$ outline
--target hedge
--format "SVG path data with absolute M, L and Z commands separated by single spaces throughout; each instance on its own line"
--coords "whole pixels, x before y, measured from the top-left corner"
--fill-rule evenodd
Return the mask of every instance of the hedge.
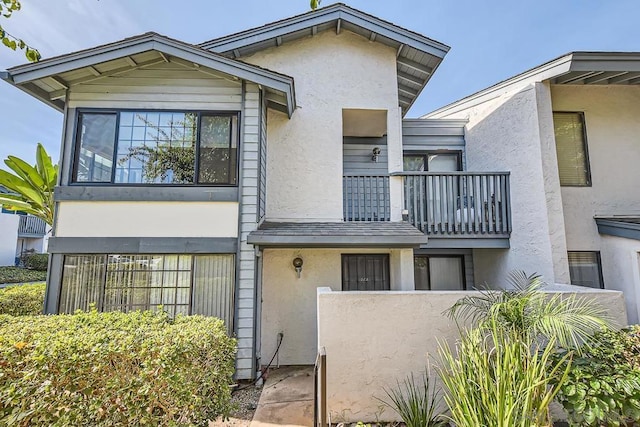
M 24 257 L 24 264 L 27 269 L 39 271 L 47 271 L 48 267 L 48 259 L 49 255 L 46 253 L 39 254 L 35 253 L 33 254 L 29 254 Z
M 45 281 L 47 275 L 46 271 L 29 270 L 25 268 L 18 267 L 12 266 L 0 266 L 0 284 L 9 283 L 19 283 L 41 281 Z
M 31 426 L 99 426 L 130 425 L 166 426 L 207 425 L 207 421 L 228 414 L 231 408 L 231 383 L 234 370 L 235 340 L 226 336 L 226 328 L 220 319 L 197 316 L 177 316 L 173 321 L 163 312 L 99 313 L 95 311 L 70 315 L 18 317 L 0 315 L 0 425 Z
M 35 284 L 30 284 L 10 286 L 0 290 L 0 314 L 5 314 L 15 316 L 37 315 L 42 314 L 44 302 L 45 290 L 45 283 L 39 283 Z

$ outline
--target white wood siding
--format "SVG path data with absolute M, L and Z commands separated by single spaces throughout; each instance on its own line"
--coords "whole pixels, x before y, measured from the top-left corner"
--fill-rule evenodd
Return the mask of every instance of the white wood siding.
M 259 170 L 259 193 L 258 216 L 259 221 L 263 219 L 266 213 L 266 181 L 267 159 L 267 111 L 264 93 L 262 91 L 261 96 L 260 127 L 260 148 L 259 157 L 260 161 Z
M 258 199 L 258 182 L 261 110 L 259 89 L 257 85 L 248 83 L 245 88 L 244 103 L 244 111 L 241 119 L 243 136 L 242 143 L 240 193 L 242 200 L 240 223 L 239 267 L 237 303 L 237 330 L 238 347 L 236 376 L 240 379 L 252 378 L 253 373 L 255 322 L 255 281 L 256 261 L 255 252 L 253 246 L 247 244 L 247 235 L 257 228 Z
M 172 63 L 164 63 L 94 80 L 71 88 L 69 98 L 69 107 L 100 108 L 132 108 L 190 110 L 240 110 L 242 105 L 242 94 L 241 83 L 220 75 L 213 75 Z

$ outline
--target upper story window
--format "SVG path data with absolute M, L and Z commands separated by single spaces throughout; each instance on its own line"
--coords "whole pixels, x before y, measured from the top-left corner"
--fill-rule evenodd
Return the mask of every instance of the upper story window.
M 462 159 L 460 151 L 431 151 L 433 152 L 419 153 L 405 153 L 403 157 L 403 171 L 436 172 L 447 172 L 462 171 Z
M 586 136 L 584 121 L 584 114 L 580 112 L 554 112 L 553 116 L 558 164 L 560 182 L 561 186 L 591 186 L 591 181 Z
M 165 111 L 120 111 L 116 112 L 83 112 L 79 113 L 73 181 L 77 183 L 150 184 L 178 185 L 237 185 L 238 113 L 183 112 Z

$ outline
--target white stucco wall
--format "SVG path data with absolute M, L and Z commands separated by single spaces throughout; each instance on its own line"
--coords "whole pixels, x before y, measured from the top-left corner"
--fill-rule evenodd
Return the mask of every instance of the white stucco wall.
M 7 214 L 0 213 L 0 266 L 13 266 L 15 262 L 17 239 L 17 235 L 19 224 L 19 215 Z
M 391 289 L 396 290 L 414 289 L 413 269 L 413 249 L 267 249 L 263 253 L 261 340 L 262 348 L 261 352 L 262 364 L 267 364 L 275 352 L 279 331 L 285 335 L 279 352 L 278 362 L 283 365 L 313 364 L 317 353 L 316 290 L 320 287 L 329 287 L 337 291 L 342 289 L 341 262 L 341 254 L 352 253 L 389 253 Z M 301 278 L 297 276 L 291 260 L 300 256 L 304 262 Z
M 328 288 L 318 291 L 318 346 L 326 348 L 327 360 L 327 406 L 334 422 L 381 421 L 400 421 L 390 408 L 380 414 L 380 402 L 374 397 L 385 398 L 384 388 L 396 387 L 396 380 L 401 381 L 412 373 L 419 376 L 431 362 L 431 378 L 437 381 L 433 365 L 438 359 L 438 342 L 453 344 L 459 333 L 456 325 L 442 313 L 460 298 L 472 294 L 468 292 L 427 291 L 421 292 L 331 292 Z M 626 320 L 623 296 L 620 292 L 580 288 L 581 296 L 595 298 L 606 307 L 619 325 L 626 325 Z M 557 289 L 566 290 L 565 286 Z
M 568 264 L 557 263 L 553 256 L 564 251 L 564 236 L 561 225 L 562 219 L 558 192 L 546 193 L 547 187 L 553 185 L 545 181 L 545 166 L 549 164 L 549 130 L 540 125 L 539 116 L 549 117 L 549 109 L 545 104 L 544 92 L 539 98 L 538 91 L 545 89 L 530 85 L 519 90 L 507 93 L 478 105 L 438 118 L 460 118 L 469 120 L 465 133 L 467 169 L 471 171 L 510 171 L 511 208 L 513 229 L 510 240 L 510 249 L 482 249 L 473 251 L 476 284 L 501 282 L 511 270 L 517 269 L 540 274 L 549 282 L 568 280 Z
M 398 101 L 396 69 L 396 50 L 346 31 L 336 35 L 334 31 L 325 31 L 316 36 L 280 45 L 241 59 L 294 77 L 298 108 L 291 119 L 280 113 L 270 111 L 268 116 L 267 197 L 266 216 L 268 220 L 337 221 L 342 220 L 342 109 L 367 109 L 388 110 L 387 120 L 389 171 L 401 171 L 401 122 Z M 394 179 L 392 195 L 392 220 L 401 220 L 401 179 Z
M 59 202 L 56 237 L 237 237 L 238 229 L 238 203 L 230 202 L 91 202 Z
M 602 235 L 600 240 L 600 244 L 603 278 L 606 289 L 618 290 L 624 292 L 629 322 L 633 324 L 640 323 L 640 241 L 618 237 Z
M 562 197 L 568 250 L 600 250 L 600 238 L 593 216 L 640 215 L 640 119 L 640 87 L 630 86 L 552 86 L 551 91 L 554 111 L 582 111 L 585 116 L 587 143 L 592 182 L 592 187 L 562 187 Z

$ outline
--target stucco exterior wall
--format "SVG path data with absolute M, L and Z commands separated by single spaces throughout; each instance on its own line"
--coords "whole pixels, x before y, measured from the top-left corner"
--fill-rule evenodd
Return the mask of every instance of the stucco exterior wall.
M 15 263 L 15 259 L 17 247 L 17 238 L 20 216 L 12 214 L 4 214 L 0 213 L 0 266 L 13 266 Z
M 624 292 L 629 322 L 632 324 L 640 323 L 640 241 L 618 237 L 602 235 L 600 241 L 601 257 L 603 277 L 605 288 Z
M 473 251 L 476 283 L 500 283 L 511 270 L 518 269 L 531 273 L 538 272 L 547 282 L 564 281 L 568 278 L 568 266 L 554 261 L 554 255 L 563 249 L 564 235 L 559 232 L 561 227 L 556 220 L 550 221 L 549 216 L 563 215 L 558 209 L 559 204 L 553 200 L 558 194 L 546 196 L 545 167 L 549 160 L 542 161 L 549 151 L 548 129 L 541 129 L 539 115 L 546 117 L 550 114 L 544 108 L 545 98 L 538 98 L 536 85 L 530 85 L 519 90 L 507 93 L 483 103 L 450 115 L 443 115 L 438 118 L 451 118 L 468 119 L 465 136 L 467 169 L 471 171 L 511 171 L 511 206 L 513 222 L 513 229 L 510 240 L 510 249 L 483 249 Z
M 268 124 L 267 186 L 269 190 L 265 215 L 268 220 L 342 221 L 342 109 L 369 109 L 388 110 L 387 120 L 389 171 L 400 171 L 402 166 L 401 133 L 401 121 L 398 103 L 395 50 L 346 31 L 337 34 L 333 31 L 325 31 L 315 36 L 284 44 L 280 47 L 264 50 L 241 60 L 294 76 L 298 108 L 291 119 L 280 113 L 269 111 Z M 401 220 L 401 179 L 393 179 L 391 199 L 393 220 Z
M 584 112 L 585 118 L 587 143 L 592 182 L 592 187 L 562 187 L 562 198 L 568 250 L 600 250 L 601 246 L 600 238 L 593 216 L 640 215 L 640 190 L 637 185 L 640 181 L 640 119 L 640 87 L 630 86 L 551 86 L 552 101 L 554 111 L 571 111 Z
M 278 333 L 282 332 L 284 336 L 278 357 L 278 362 L 283 365 L 313 364 L 317 353 L 316 290 L 320 287 L 329 287 L 337 291 L 342 289 L 341 262 L 341 254 L 352 253 L 389 253 L 391 290 L 414 290 L 413 269 L 413 249 L 266 249 L 263 253 L 261 340 L 261 364 L 267 364 L 275 352 L 278 340 Z M 301 277 L 297 277 L 291 261 L 296 257 L 301 257 L 304 262 Z
M 455 324 L 442 313 L 460 298 L 472 294 L 468 292 L 429 291 L 423 292 L 333 292 L 327 288 L 318 291 L 318 346 L 326 348 L 327 360 L 327 406 L 333 422 L 382 421 L 401 421 L 390 409 L 380 414 L 380 402 L 374 397 L 385 398 L 384 388 L 396 387 L 396 380 L 402 380 L 412 373 L 419 376 L 431 362 L 431 378 L 437 381 L 433 365 L 438 355 L 438 342 L 447 342 L 452 345 L 459 333 Z M 596 290 L 581 288 L 581 295 L 590 298 L 595 298 L 606 307 L 619 324 L 626 325 L 626 320 L 623 296 L 620 292 Z M 559 290 L 567 290 L 566 286 L 559 286 Z
M 238 203 L 228 202 L 77 202 L 59 202 L 56 237 L 222 237 L 238 237 Z

